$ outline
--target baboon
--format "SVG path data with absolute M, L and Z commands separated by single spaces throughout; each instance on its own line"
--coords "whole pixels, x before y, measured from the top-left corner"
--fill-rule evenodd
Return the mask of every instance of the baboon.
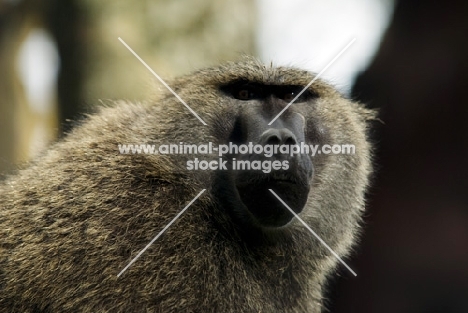
M 265 65 L 253 58 L 245 57 L 239 61 L 201 70 L 174 80 L 168 84 L 208 125 L 203 124 L 169 92 L 143 104 L 117 102 L 90 116 L 39 158 L 0 185 L 0 312 L 320 312 L 322 307 L 322 290 L 327 277 L 340 263 L 267 189 L 272 189 L 340 256 L 347 256 L 358 231 L 370 169 L 370 145 L 366 137 L 367 124 L 375 117 L 373 112 L 343 97 L 327 83 L 317 80 L 272 124 L 267 124 L 315 77 L 312 73 L 294 68 Z M 197 158 L 218 160 L 218 155 L 120 153 L 118 144 L 209 144 L 220 145 L 229 143 L 286 146 L 305 144 L 351 144 L 355 146 L 355 154 L 290 155 L 277 153 L 269 157 L 260 154 L 231 151 L 222 157 L 227 169 L 210 170 L 188 169 L 187 163 Z M 207 190 L 120 277 L 116 275 L 203 189 Z M 268 172 L 254 169 L 232 170 L 233 163 L 237 161 L 279 161 L 282 167 Z

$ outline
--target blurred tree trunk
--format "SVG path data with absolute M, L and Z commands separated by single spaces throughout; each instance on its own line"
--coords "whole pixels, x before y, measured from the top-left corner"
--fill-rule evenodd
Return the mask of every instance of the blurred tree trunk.
M 0 103 L 0 173 L 4 173 L 32 157 L 31 145 L 42 143 L 43 150 L 51 140 L 36 133 L 35 126 L 39 122 L 47 126 L 47 131 L 57 137 L 70 130 L 83 112 L 91 110 L 103 100 L 114 99 L 144 100 L 150 97 L 163 87 L 141 63 L 123 46 L 118 37 L 126 41 L 146 62 L 149 66 L 165 80 L 201 67 L 236 58 L 243 53 L 252 54 L 254 49 L 253 35 L 255 12 L 254 0 L 195 0 L 191 1 L 139 0 L 131 1 L 125 0 L 47 0 L 24 0 L 16 2 L 0 2 Z M 16 68 L 19 51 L 28 34 L 37 27 L 45 30 L 54 38 L 60 59 L 56 96 L 58 103 L 53 116 L 36 116 L 32 111 Z
M 14 113 L 14 108 L 12 104 L 15 103 L 15 99 L 13 91 L 14 82 L 13 81 L 14 76 L 13 73 L 12 61 L 15 49 L 13 40 L 11 39 L 16 37 L 17 30 L 16 30 L 10 26 L 13 22 L 10 16 L 6 15 L 6 10 L 5 5 L 0 4 L 0 73 L 2 73 L 2 78 L 0 78 L 0 174 L 10 170 L 13 163 L 14 157 L 13 148 L 14 150 L 14 134 L 13 129 L 14 125 L 13 121 Z

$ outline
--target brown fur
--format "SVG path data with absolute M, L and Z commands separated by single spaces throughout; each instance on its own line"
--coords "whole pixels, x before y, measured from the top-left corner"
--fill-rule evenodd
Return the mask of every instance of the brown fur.
M 254 240 L 244 240 L 213 192 L 213 171 L 187 171 L 184 162 L 194 156 L 152 155 L 119 155 L 118 144 L 145 144 L 226 142 L 239 110 L 216 87 L 239 77 L 264 83 L 305 85 L 314 77 L 310 73 L 296 69 L 265 66 L 251 58 L 204 70 L 175 80 L 169 84 L 200 116 L 209 126 L 203 126 L 170 92 L 147 104 L 117 103 L 90 117 L 37 161 L 0 184 L 0 312 L 320 312 L 322 287 L 326 277 L 337 264 L 337 260 L 295 219 L 279 233 L 263 233 Z M 334 89 L 318 80 L 311 87 L 320 97 L 306 106 L 293 104 L 288 110 L 299 112 L 306 117 L 306 132 L 313 123 L 327 143 L 351 143 L 356 145 L 356 155 L 320 156 L 315 160 L 316 172 L 307 204 L 300 216 L 341 256 L 347 255 L 357 232 L 370 170 L 370 148 L 365 136 L 367 120 L 373 118 L 373 113 L 343 98 Z M 116 274 L 203 188 L 208 189 L 119 279 Z

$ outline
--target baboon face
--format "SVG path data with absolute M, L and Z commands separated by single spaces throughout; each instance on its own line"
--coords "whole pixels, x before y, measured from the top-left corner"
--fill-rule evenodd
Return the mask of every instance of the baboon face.
M 209 127 L 203 128 L 203 136 L 214 140 L 223 145 L 229 144 L 253 146 L 316 146 L 321 147 L 325 144 L 358 144 L 359 154 L 344 156 L 311 155 L 307 153 L 289 154 L 274 150 L 272 154 L 231 151 L 229 155 L 224 155 L 229 170 L 217 171 L 211 185 L 213 197 L 234 220 L 234 224 L 265 230 L 284 229 L 294 216 L 268 189 L 272 190 L 296 213 L 311 216 L 323 207 L 334 207 L 361 192 L 365 185 L 368 161 L 368 148 L 365 137 L 366 120 L 372 118 L 372 113 L 359 105 L 343 98 L 334 88 L 321 80 L 317 80 L 303 92 L 314 77 L 312 73 L 295 68 L 266 66 L 255 60 L 244 60 L 197 72 L 178 81 L 177 91 L 183 99 L 188 99 L 193 108 L 203 116 Z M 268 163 L 272 166 L 270 170 L 242 167 L 238 163 L 247 162 Z M 293 104 L 283 111 L 296 96 Z M 282 111 L 278 119 L 272 120 Z
M 306 203 L 314 170 L 313 162 L 308 155 L 300 154 L 295 155 L 283 154 L 279 152 L 279 148 L 284 145 L 290 148 L 306 141 L 305 134 L 305 118 L 302 114 L 292 111 L 285 112 L 270 125 L 268 125 L 283 108 L 300 93 L 304 86 L 292 85 L 269 85 L 243 80 L 229 83 L 220 88 L 226 96 L 232 98 L 232 104 L 238 106 L 238 113 L 229 140 L 238 145 L 246 144 L 259 145 L 273 149 L 272 156 L 268 157 L 263 154 L 248 153 L 231 155 L 237 162 L 246 161 L 250 162 L 257 161 L 271 165 L 275 164 L 276 169 L 271 169 L 267 171 L 238 169 L 232 172 L 234 184 L 243 205 L 255 222 L 262 226 L 269 227 L 280 227 L 288 223 L 293 217 L 292 213 L 269 192 L 269 188 L 278 193 L 282 198 L 296 213 L 300 213 Z M 296 103 L 311 101 L 316 95 L 307 90 L 297 99 Z

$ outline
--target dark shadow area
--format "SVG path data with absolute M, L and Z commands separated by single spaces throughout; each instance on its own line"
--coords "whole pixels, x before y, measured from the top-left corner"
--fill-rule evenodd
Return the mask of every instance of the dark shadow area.
M 83 88 L 85 72 L 87 67 L 87 56 L 86 54 L 88 38 L 85 30 L 86 20 L 86 12 L 82 5 L 77 1 L 54 0 L 50 2 L 49 10 L 46 13 L 46 18 L 50 30 L 56 41 L 61 63 L 57 81 L 58 89 L 58 94 L 59 136 L 63 136 L 66 132 L 70 131 L 73 126 L 72 121 L 78 120 L 86 109 L 83 97 Z
M 361 243 L 350 262 L 350 266 L 359 274 L 356 279 L 341 269 L 341 277 L 332 282 L 328 302 L 329 312 L 428 313 L 457 313 L 468 312 L 468 170 L 468 104 L 466 92 L 468 88 L 468 3 L 461 1 L 411 1 L 399 1 L 394 16 L 373 64 L 358 78 L 353 90 L 353 97 L 379 109 L 382 122 L 372 134 L 377 145 L 376 155 L 377 173 L 369 197 L 369 204 Z

